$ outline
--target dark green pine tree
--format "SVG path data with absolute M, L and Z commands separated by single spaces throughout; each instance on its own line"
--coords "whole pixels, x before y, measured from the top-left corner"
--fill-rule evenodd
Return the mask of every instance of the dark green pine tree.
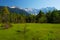
M 36 18 L 38 24 L 39 23 L 46 23 L 47 21 L 46 22 L 47 19 L 45 13 L 44 15 L 44 11 L 43 13 L 40 9 L 40 11 Z

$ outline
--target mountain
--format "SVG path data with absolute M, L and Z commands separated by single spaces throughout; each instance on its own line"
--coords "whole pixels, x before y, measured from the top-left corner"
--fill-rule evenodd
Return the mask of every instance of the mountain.
M 29 13 L 24 10 L 17 7 L 10 7 L 4 6 L 0 6 L 0 11 L 3 12 L 4 12 L 3 9 L 5 10 L 8 9 L 8 12 L 11 13 L 17 13 L 23 15 L 27 15 L 25 16 L 31 15 Z M 6 13 L 7 13 L 7 12 L 6 11 Z
M 47 8 L 42 8 L 41 11 L 44 11 L 42 12 L 46 13 L 50 11 L 57 10 L 55 7 L 45 7 Z
M 31 14 L 36 15 L 39 13 L 40 9 L 36 9 L 30 8 L 25 8 L 24 10 Z
M 20 8 L 16 7 L 10 7 L 9 10 L 11 13 L 16 13 L 24 15 L 28 15 L 26 16 L 30 15 L 28 12 Z
M 46 13 L 50 11 L 56 10 L 56 8 L 54 7 L 48 7 L 39 9 L 29 8 L 19 8 L 15 6 L 11 6 L 13 7 L 6 7 L 7 10 L 8 8 L 9 13 L 16 13 L 26 15 L 31 15 L 29 14 L 36 15 L 40 12 L 38 11 L 42 10 L 45 14 Z M 0 10 L 4 8 L 6 6 L 0 6 Z
M 27 14 L 37 15 L 39 13 L 40 9 L 36 9 L 30 8 L 19 8 L 14 6 L 9 8 L 14 10 L 10 10 L 13 12 L 15 11 L 16 12 L 14 13 L 19 12 L 17 13 L 22 12 L 24 11 L 28 13 Z M 25 13 L 24 12 L 24 14 L 25 14 Z
M 56 8 L 54 7 L 45 7 L 47 8 L 36 9 L 30 8 L 26 8 L 22 10 L 24 10 L 31 14 L 36 15 L 40 12 L 41 9 L 44 13 L 46 13 L 50 11 L 56 10 Z

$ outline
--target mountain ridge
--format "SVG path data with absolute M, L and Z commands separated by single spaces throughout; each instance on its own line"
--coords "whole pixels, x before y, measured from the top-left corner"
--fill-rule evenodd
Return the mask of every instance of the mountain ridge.
M 48 7 L 39 9 L 31 8 L 18 8 L 26 11 L 30 14 L 37 15 L 40 11 L 40 10 L 45 13 L 50 12 L 48 11 L 58 10 L 54 7 Z
M 47 11 L 52 11 L 57 9 L 54 7 L 48 7 L 39 9 L 31 8 L 21 8 L 14 6 L 11 7 L 5 6 L 9 9 L 10 13 L 21 13 L 22 14 L 23 13 L 25 15 L 30 15 L 28 14 L 37 15 L 40 11 L 41 10 L 45 13 L 49 12 Z M 0 6 L 0 8 L 6 7 L 4 6 Z

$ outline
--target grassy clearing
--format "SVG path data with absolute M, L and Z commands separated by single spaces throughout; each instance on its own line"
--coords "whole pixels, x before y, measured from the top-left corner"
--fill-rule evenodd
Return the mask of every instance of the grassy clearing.
M 5 30 L 0 30 L 0 40 L 60 40 L 60 24 L 35 24 L 35 23 L 26 23 L 26 24 L 12 24 L 13 26 L 12 28 L 6 29 Z M 26 28 L 25 27 L 26 27 Z M 1 28 L 0 28 L 1 29 Z M 25 28 L 25 29 L 24 28 Z

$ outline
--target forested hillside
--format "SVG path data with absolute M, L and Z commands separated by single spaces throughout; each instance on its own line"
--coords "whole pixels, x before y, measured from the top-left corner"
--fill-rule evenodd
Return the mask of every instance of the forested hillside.
M 25 11 L 17 9 L 12 9 L 14 10 L 7 8 L 9 7 L 2 7 L 1 5 L 0 10 L 0 23 L 10 22 L 11 23 L 60 23 L 60 10 L 48 11 L 50 12 L 44 13 L 44 12 L 40 10 L 39 14 L 35 15 L 32 15 L 28 13 Z

